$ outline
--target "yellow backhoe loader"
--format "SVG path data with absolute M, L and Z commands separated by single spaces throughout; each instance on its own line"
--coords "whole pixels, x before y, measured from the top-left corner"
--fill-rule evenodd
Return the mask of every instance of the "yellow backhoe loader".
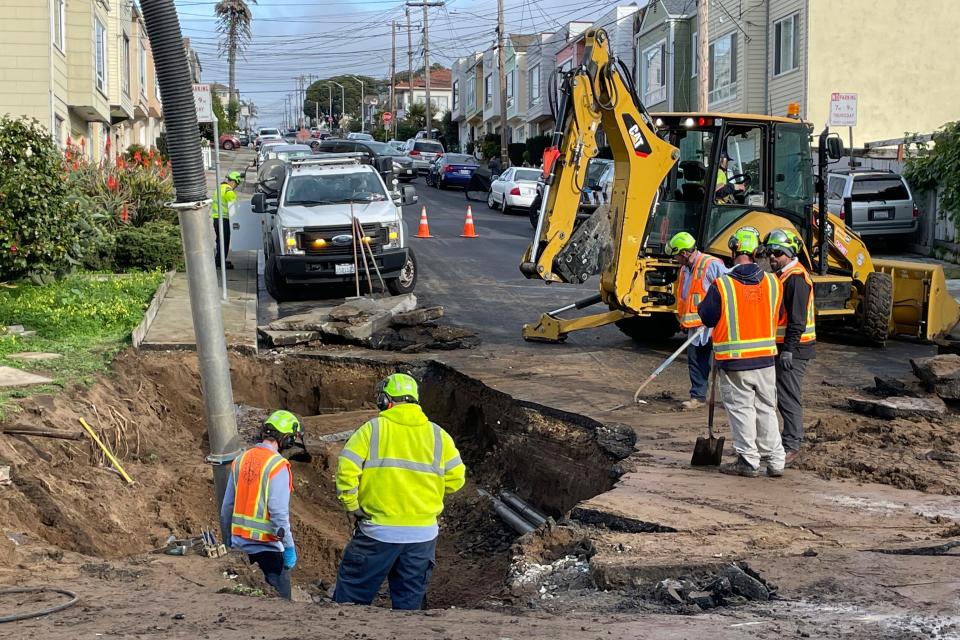
M 599 273 L 599 293 L 542 315 L 539 322 L 522 327 L 525 340 L 560 342 L 572 331 L 615 323 L 626 334 L 638 340 L 661 340 L 679 330 L 675 317 L 678 267 L 665 251 L 669 239 L 680 230 L 692 233 L 701 248 L 721 258 L 728 258 L 727 240 L 735 229 L 749 224 L 763 235 L 775 228 L 793 228 L 804 241 L 802 260 L 813 276 L 818 324 L 828 320 L 844 322 L 878 345 L 894 334 L 932 340 L 949 332 L 960 319 L 960 308 L 947 291 L 941 267 L 917 262 L 872 259 L 862 239 L 845 225 L 841 215 L 826 211 L 823 179 L 829 163 L 844 154 L 841 140 L 826 130 L 820 134 L 816 163 L 811 148 L 812 125 L 795 117 L 717 113 L 648 113 L 638 98 L 625 65 L 610 55 L 604 30 L 588 30 L 582 64 L 561 75 L 553 141 L 544 156 L 543 198 L 533 240 L 519 267 L 524 276 L 551 282 L 582 283 Z M 602 130 L 612 151 L 616 172 L 608 206 L 602 206 L 587 220 L 577 225 L 576 215 L 589 159 L 597 155 L 597 132 Z M 608 307 L 604 312 L 578 317 L 561 317 L 563 313 L 597 304 Z M 736 187 L 720 189 L 727 182 Z

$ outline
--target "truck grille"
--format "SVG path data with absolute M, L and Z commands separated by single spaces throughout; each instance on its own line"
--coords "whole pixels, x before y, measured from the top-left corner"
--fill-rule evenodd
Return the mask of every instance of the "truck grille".
M 353 244 L 351 234 L 351 224 L 325 227 L 307 227 L 298 236 L 299 246 L 303 249 L 306 255 L 319 256 L 353 256 Z M 387 229 L 377 224 L 365 224 L 364 231 L 373 239 L 369 245 L 375 254 L 381 253 L 384 245 L 387 241 Z M 315 245 L 316 240 L 323 240 L 324 244 L 320 246 Z M 336 237 L 338 242 L 333 241 Z

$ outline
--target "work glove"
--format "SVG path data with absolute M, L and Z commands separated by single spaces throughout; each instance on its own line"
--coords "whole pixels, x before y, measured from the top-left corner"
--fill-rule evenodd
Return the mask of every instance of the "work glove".
M 780 363 L 783 370 L 788 371 L 793 371 L 793 353 L 789 351 L 783 351 L 780 355 Z
M 298 558 L 296 552 L 295 547 L 291 546 L 285 548 L 283 552 L 283 569 L 289 570 L 295 567 Z
M 351 527 L 352 528 L 356 528 L 358 524 L 361 520 L 365 520 L 369 519 L 369 515 L 361 508 L 358 508 L 348 513 L 348 517 Z

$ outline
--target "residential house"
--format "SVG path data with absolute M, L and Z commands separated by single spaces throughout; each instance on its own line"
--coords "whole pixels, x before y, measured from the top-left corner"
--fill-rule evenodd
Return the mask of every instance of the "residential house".
M 192 48 L 190 38 L 183 38 L 184 49 L 186 54 L 192 83 L 197 84 L 201 83 L 202 68 L 199 56 L 196 51 Z
M 131 34 L 136 52 L 134 68 L 131 73 L 134 98 L 134 117 L 131 142 L 149 148 L 157 145 L 157 140 L 163 130 L 162 109 L 152 51 L 141 13 L 135 5 L 133 16 L 133 28 Z
M 435 69 L 430 72 L 430 86 L 431 120 L 442 120 L 447 111 L 451 111 L 452 95 L 452 69 Z M 407 111 L 412 104 L 425 104 L 426 96 L 425 77 L 421 74 L 414 76 L 412 84 L 405 81 L 397 82 L 394 88 L 397 109 Z
M 698 88 L 696 62 L 697 3 L 693 0 L 653 0 L 638 14 L 635 41 L 635 83 L 640 99 L 651 112 L 696 111 Z
M 527 48 L 526 64 L 527 68 L 526 75 L 527 103 L 525 112 L 526 126 L 526 137 L 533 137 L 544 133 L 552 129 L 554 121 L 550 108 L 548 93 L 555 70 L 556 54 L 564 38 L 553 33 L 540 33 Z
M 117 2 L 112 4 L 107 23 L 107 54 L 108 64 L 107 83 L 110 106 L 110 135 L 114 151 L 125 149 L 131 142 L 131 127 L 134 111 L 131 72 L 136 53 L 136 45 L 132 40 L 132 3 Z
M 504 61 L 506 92 L 507 125 L 509 130 L 509 141 L 517 143 L 525 141 L 527 132 L 526 121 L 526 113 L 528 102 L 528 72 L 527 57 L 528 49 L 540 39 L 535 35 L 511 35 L 506 38 L 504 46 Z
M 226 111 L 231 100 L 229 88 L 228 86 L 220 83 L 212 83 L 210 86 L 211 92 L 215 97 L 219 99 L 220 103 Z M 240 89 L 234 88 L 232 97 L 239 105 L 240 101 Z
M 482 94 L 483 70 L 483 54 L 477 52 L 456 60 L 451 71 L 453 79 L 452 89 L 451 118 L 458 126 L 461 149 L 465 150 L 468 144 L 473 143 L 482 138 L 483 110 Z
M 483 52 L 483 68 L 482 91 L 479 97 L 482 101 L 483 119 L 483 134 L 498 134 L 501 126 L 499 92 L 499 65 L 496 45 L 493 45 Z

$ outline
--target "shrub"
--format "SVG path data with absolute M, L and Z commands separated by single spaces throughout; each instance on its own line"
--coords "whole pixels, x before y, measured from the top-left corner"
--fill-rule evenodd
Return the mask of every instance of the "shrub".
M 524 161 L 524 155 L 526 151 L 526 143 L 510 143 L 508 146 L 508 154 L 512 166 L 521 166 Z
M 499 134 L 486 134 L 483 139 L 482 145 L 481 147 L 483 159 L 488 160 L 500 155 L 501 151 L 500 140 Z
M 83 252 L 82 235 L 78 233 L 80 209 L 69 202 L 67 183 L 64 179 L 64 159 L 46 129 L 35 119 L 13 119 L 5 116 L 0 119 L 0 278 L 9 279 L 32 273 L 44 276 L 64 273 L 77 263 Z
M 183 258 L 181 240 L 178 226 L 166 222 L 152 221 L 140 227 L 128 226 L 121 227 L 116 233 L 116 239 L 114 251 L 114 267 L 119 270 L 160 270 L 183 269 Z
M 529 156 L 531 164 L 538 166 L 542 163 L 543 153 L 549 147 L 551 140 L 551 136 L 542 135 L 527 138 L 526 142 L 527 148 L 527 152 Z

